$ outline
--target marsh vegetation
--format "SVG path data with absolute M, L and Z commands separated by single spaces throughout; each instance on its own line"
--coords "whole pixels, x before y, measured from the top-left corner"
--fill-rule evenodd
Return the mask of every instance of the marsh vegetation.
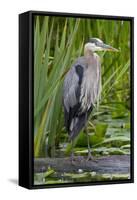
M 130 22 L 128 21 L 100 19 L 93 19 L 62 17 L 36 16 L 34 22 L 34 158 L 49 157 L 66 157 L 70 155 L 71 146 L 68 142 L 68 136 L 64 126 L 64 117 L 62 105 L 62 86 L 65 75 L 77 57 L 83 55 L 83 47 L 85 42 L 91 37 L 96 37 L 101 39 L 107 43 L 120 50 L 119 53 L 103 52 L 99 54 L 101 58 L 102 66 L 102 91 L 100 103 L 98 102 L 91 115 L 88 124 L 88 131 L 90 135 L 90 141 L 93 155 L 97 156 L 118 155 L 130 155 Z M 98 175 L 93 176 L 92 172 L 83 172 L 79 174 L 68 174 L 64 175 L 64 182 L 72 182 L 84 180 L 88 181 L 89 179 L 84 177 L 90 177 L 93 181 L 97 180 L 112 179 L 121 179 L 129 177 L 129 174 L 121 175 L 116 174 Z M 49 177 L 48 182 L 43 181 L 46 184 L 60 183 L 60 178 L 56 177 L 56 172 L 49 167 L 47 171 L 34 175 L 35 184 L 41 184 L 41 180 L 46 180 L 42 177 Z M 82 156 L 87 155 L 87 143 L 86 136 L 83 129 L 75 141 L 75 155 Z

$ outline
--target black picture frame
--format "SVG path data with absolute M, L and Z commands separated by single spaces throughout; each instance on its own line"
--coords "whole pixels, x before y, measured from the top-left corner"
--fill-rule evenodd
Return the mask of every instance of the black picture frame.
M 19 15 L 19 185 L 26 188 L 31 189 L 47 188 L 62 187 L 68 187 L 94 185 L 114 184 L 129 183 L 134 183 L 134 17 L 117 16 L 97 15 L 88 14 L 64 13 L 53 12 L 33 11 L 29 11 Z M 70 183 L 63 184 L 45 185 L 34 185 L 33 182 L 34 165 L 34 161 L 33 156 L 34 158 L 33 132 L 33 128 L 34 122 L 33 118 L 34 106 L 33 98 L 34 92 L 34 71 L 33 64 L 34 66 L 33 57 L 34 59 L 33 50 L 33 41 L 34 37 L 33 30 L 33 21 L 35 15 L 55 16 L 76 17 L 82 18 L 103 19 L 107 19 L 126 20 L 130 21 L 131 27 L 131 49 L 131 69 L 130 73 L 131 81 L 131 94 L 130 92 L 131 98 L 131 119 L 130 117 L 131 125 L 131 147 L 130 166 L 131 164 L 130 173 L 130 179 L 126 180 L 120 180 L 104 181 L 88 183 L 78 183 L 74 184 Z

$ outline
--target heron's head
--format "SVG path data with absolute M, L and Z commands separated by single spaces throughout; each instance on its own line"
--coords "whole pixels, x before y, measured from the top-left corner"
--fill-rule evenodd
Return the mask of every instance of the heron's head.
M 85 49 L 89 51 L 95 52 L 96 51 L 113 51 L 117 52 L 120 50 L 118 50 L 115 48 L 114 48 L 111 46 L 107 44 L 106 44 L 101 40 L 97 38 L 92 38 L 88 41 L 89 42 L 85 44 Z

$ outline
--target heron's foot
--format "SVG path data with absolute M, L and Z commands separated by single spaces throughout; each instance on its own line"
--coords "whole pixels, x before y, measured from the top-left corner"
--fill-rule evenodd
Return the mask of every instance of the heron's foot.
M 71 164 L 74 165 L 76 164 L 76 161 L 75 160 L 71 158 Z
M 78 162 L 83 162 L 84 161 L 84 157 L 82 156 L 77 156 L 77 158 L 76 158 Z
M 83 156 L 74 156 L 74 154 L 71 154 L 71 155 L 70 159 L 72 164 L 75 165 L 77 161 L 78 164 L 78 162 L 82 162 L 84 160 Z
M 97 161 L 92 155 L 90 151 L 88 154 L 87 160 L 86 158 L 86 161 L 92 161 L 97 162 Z
M 75 165 L 75 162 L 76 160 L 73 152 L 70 157 L 71 164 Z

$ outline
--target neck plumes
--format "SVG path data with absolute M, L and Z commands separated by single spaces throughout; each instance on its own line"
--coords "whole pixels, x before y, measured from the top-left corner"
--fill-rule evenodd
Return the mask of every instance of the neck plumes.
M 94 53 L 91 48 L 91 44 L 90 43 L 86 43 L 88 44 L 85 44 L 84 49 L 84 55 L 85 57 L 89 57 L 93 56 L 93 52 Z

